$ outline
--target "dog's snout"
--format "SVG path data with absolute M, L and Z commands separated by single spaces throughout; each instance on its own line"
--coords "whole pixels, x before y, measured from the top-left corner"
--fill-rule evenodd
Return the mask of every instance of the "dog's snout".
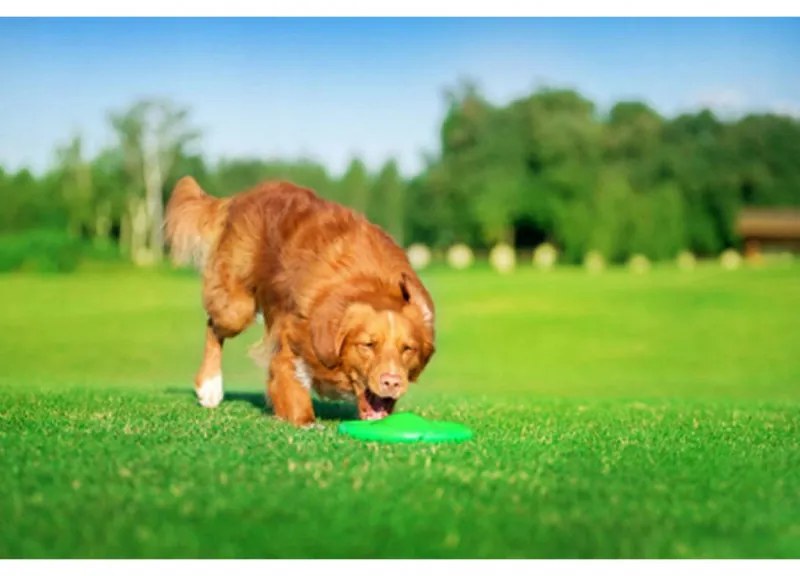
M 397 374 L 383 373 L 380 377 L 380 384 L 382 393 L 386 395 L 393 395 L 399 393 L 403 380 L 401 376 Z

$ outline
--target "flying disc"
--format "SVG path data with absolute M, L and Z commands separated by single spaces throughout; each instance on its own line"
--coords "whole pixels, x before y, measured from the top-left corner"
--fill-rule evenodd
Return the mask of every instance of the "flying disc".
M 360 440 L 369 441 L 401 443 L 422 442 L 458 442 L 470 439 L 473 434 L 471 430 L 465 426 L 454 422 L 428 420 L 420 416 L 410 413 L 397 413 L 378 420 L 363 420 L 343 421 L 338 428 L 339 432 Z

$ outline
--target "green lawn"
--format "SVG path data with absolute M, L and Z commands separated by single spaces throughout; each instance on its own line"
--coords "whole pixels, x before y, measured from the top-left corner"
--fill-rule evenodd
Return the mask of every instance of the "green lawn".
M 366 445 L 335 434 L 337 419 L 353 413 L 347 406 L 322 405 L 324 430 L 296 430 L 270 417 L 263 404 L 263 376 L 245 354 L 259 335 L 257 327 L 228 344 L 225 359 L 226 402 L 211 412 L 195 405 L 190 383 L 201 353 L 204 317 L 199 304 L 199 283 L 193 274 L 107 269 L 66 276 L 0 276 L 0 557 L 799 557 L 800 546 L 800 264 L 725 272 L 711 265 L 686 273 L 659 268 L 642 277 L 620 270 L 597 276 L 566 269 L 551 273 L 522 270 L 505 278 L 482 268 L 462 273 L 436 269 L 424 275 L 438 306 L 439 350 L 426 374 L 399 407 L 429 417 L 459 420 L 475 428 L 475 440 L 459 445 Z

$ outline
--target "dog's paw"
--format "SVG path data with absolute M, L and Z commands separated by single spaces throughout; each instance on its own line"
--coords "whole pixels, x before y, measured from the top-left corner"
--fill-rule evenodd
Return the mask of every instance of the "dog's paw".
M 219 405 L 223 398 L 223 386 L 221 373 L 203 381 L 200 386 L 195 391 L 200 405 L 207 408 L 213 408 Z
M 323 424 L 316 422 L 313 422 L 299 426 L 300 430 L 316 431 L 325 430 L 325 426 Z

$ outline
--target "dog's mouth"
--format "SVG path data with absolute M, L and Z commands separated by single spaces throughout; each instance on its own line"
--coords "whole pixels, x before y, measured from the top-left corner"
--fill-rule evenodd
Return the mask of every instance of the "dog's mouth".
M 391 414 L 395 406 L 396 402 L 395 398 L 382 397 L 374 393 L 367 387 L 363 395 L 359 396 L 359 412 L 362 420 L 374 420 L 383 418 Z

